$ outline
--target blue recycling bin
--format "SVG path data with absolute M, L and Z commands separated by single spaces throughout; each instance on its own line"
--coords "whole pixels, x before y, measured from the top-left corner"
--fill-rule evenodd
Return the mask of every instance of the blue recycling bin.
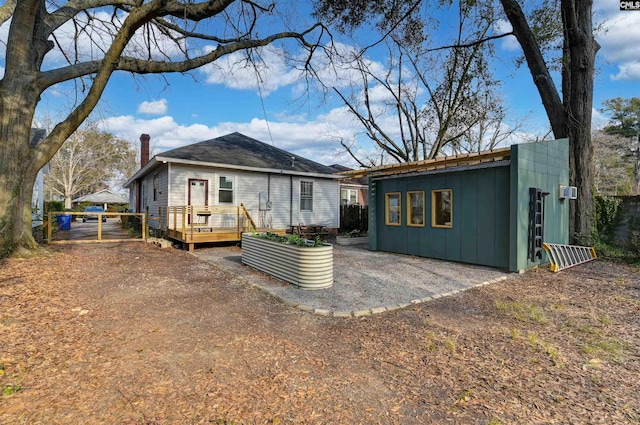
M 70 230 L 71 226 L 71 215 L 65 215 L 57 215 L 57 222 L 60 230 Z

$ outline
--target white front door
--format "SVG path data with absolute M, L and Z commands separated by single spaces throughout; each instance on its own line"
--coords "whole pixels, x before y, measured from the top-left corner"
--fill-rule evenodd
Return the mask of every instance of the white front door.
M 208 205 L 208 180 L 189 179 L 189 193 L 188 195 L 189 205 L 198 206 L 204 206 Z

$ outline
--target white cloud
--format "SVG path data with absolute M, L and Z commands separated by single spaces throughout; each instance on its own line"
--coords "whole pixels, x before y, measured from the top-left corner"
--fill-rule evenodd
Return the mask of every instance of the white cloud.
M 264 119 L 253 118 L 245 122 L 222 122 L 210 127 L 203 124 L 181 125 L 169 116 L 152 119 L 141 119 L 129 115 L 107 118 L 103 123 L 104 129 L 136 145 L 138 144 L 140 134 L 145 133 L 151 135 L 151 149 L 153 155 L 175 148 L 225 135 L 234 132 L 239 132 L 253 138 L 326 165 L 338 162 L 349 165 L 350 159 L 339 153 L 343 151 L 338 140 L 353 140 L 356 136 L 356 126 L 350 114 L 343 108 L 338 108 L 312 121 L 299 122 L 296 118 L 292 121 L 271 121 L 267 123 Z
M 138 113 L 153 115 L 162 115 L 167 113 L 168 107 L 167 100 L 163 98 L 155 101 L 145 101 L 141 103 L 138 107 Z
M 508 51 L 518 51 L 521 49 L 519 44 L 515 36 L 511 35 L 506 37 L 502 39 L 501 46 L 504 49 Z M 494 25 L 494 31 L 498 34 L 503 34 L 508 33 L 512 31 L 512 26 L 510 22 L 506 20 L 498 20 Z
M 611 80 L 640 80 L 640 40 L 640 11 L 619 11 L 619 1 L 611 0 L 601 0 L 596 2 L 595 8 L 599 19 L 603 22 L 603 31 L 597 36 L 601 49 L 599 54 L 618 67 L 619 73 L 610 75 Z
M 601 129 L 606 125 L 608 124 L 609 119 L 603 114 L 596 109 L 592 107 L 592 128 L 595 129 Z
M 287 65 L 284 50 L 271 46 L 259 49 L 261 61 L 253 63 L 247 62 L 244 52 L 237 52 L 223 57 L 210 64 L 203 66 L 200 70 L 205 75 L 207 84 L 223 84 L 230 88 L 245 90 L 259 90 L 266 95 L 284 86 L 290 85 L 300 78 L 300 72 Z M 211 46 L 204 51 L 212 51 Z
M 0 79 L 4 77 L 5 68 L 1 66 L 0 67 Z
M 307 88 L 306 83 L 317 84 L 316 79 L 304 80 L 304 71 L 295 67 L 293 63 L 302 64 L 306 59 L 305 52 L 300 51 L 292 56 L 283 49 L 270 45 L 259 50 L 259 61 L 254 64 L 247 62 L 245 54 L 240 51 L 223 57 L 212 63 L 199 68 L 209 84 L 221 84 L 232 89 L 261 91 L 262 95 L 267 95 L 283 87 L 291 86 L 295 97 L 301 95 Z M 338 54 L 332 62 L 325 56 L 317 52 L 311 63 L 319 80 L 327 87 L 345 88 L 351 86 L 361 80 L 361 76 L 351 60 L 357 52 L 353 46 L 339 43 L 334 43 L 333 47 Z M 364 62 L 370 71 L 378 75 L 383 75 L 385 68 L 384 64 L 365 57 Z M 212 51 L 213 47 L 209 46 L 204 52 Z
M 640 80 L 640 62 L 634 61 L 632 62 L 626 63 L 618 65 L 619 71 L 617 74 L 610 76 L 612 80 Z

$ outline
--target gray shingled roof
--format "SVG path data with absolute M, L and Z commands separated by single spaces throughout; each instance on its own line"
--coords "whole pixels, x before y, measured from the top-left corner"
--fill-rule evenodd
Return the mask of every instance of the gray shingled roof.
M 272 169 L 325 174 L 334 174 L 336 170 L 300 156 L 288 152 L 239 133 L 235 132 L 227 135 L 161 153 L 156 157 L 165 158 L 170 158 L 243 167 L 250 167 L 262 169 Z
M 124 196 L 110 191 L 110 190 L 105 189 L 95 193 L 87 195 L 75 199 L 71 202 L 92 202 L 97 204 L 101 204 L 106 203 L 110 204 L 114 203 L 125 204 L 129 202 Z

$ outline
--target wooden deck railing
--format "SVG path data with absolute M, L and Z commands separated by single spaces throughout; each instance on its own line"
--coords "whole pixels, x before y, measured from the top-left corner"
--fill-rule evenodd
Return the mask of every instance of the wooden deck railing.
M 240 206 L 208 206 L 188 205 L 167 207 L 165 211 L 159 208 L 157 221 L 170 233 L 179 235 L 183 241 L 194 239 L 194 236 L 208 234 L 219 233 L 233 234 L 239 241 L 243 232 L 249 232 L 256 229 L 256 224 L 245 207 L 242 203 Z

